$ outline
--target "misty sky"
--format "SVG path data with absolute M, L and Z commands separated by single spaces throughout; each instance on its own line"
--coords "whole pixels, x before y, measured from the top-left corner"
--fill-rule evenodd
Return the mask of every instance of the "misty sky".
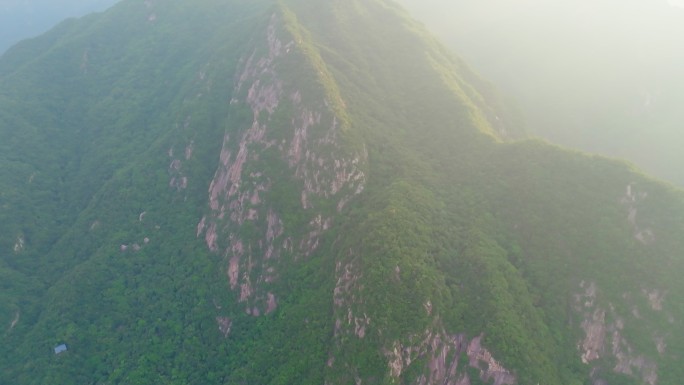
M 475 70 L 509 96 L 522 110 L 529 132 L 563 145 L 629 160 L 654 175 L 684 186 L 684 102 L 684 0 L 397 0 L 437 35 Z

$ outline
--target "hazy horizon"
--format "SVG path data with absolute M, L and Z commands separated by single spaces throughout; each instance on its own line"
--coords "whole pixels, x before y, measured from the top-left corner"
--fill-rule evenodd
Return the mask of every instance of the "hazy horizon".
M 80 17 L 93 12 L 103 11 L 120 0 L 2 0 L 0 4 L 0 56 L 13 45 L 22 40 L 38 36 L 52 28 L 67 18 Z
M 466 0 L 455 3 L 444 0 L 398 0 L 410 12 L 474 69 L 510 97 L 522 110 L 530 133 L 569 147 L 629 160 L 649 173 L 684 187 L 684 156 L 681 149 L 684 144 L 684 115 L 679 108 L 684 101 L 684 49 L 684 0 L 597 0 L 557 0 L 552 2 L 543 0 Z

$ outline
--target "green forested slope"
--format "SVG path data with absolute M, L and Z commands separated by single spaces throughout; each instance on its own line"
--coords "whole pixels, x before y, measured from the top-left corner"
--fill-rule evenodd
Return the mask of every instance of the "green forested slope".
M 18 46 L 0 60 L 0 235 L 1 383 L 232 384 L 584 384 L 604 380 L 611 384 L 676 384 L 682 373 L 677 363 L 684 348 L 682 294 L 684 195 L 622 164 L 533 141 L 510 142 L 524 133 L 490 87 L 391 4 L 383 1 L 205 1 L 145 3 L 124 1 L 103 15 L 66 24 L 45 36 Z M 68 352 L 55 355 L 51 348 L 66 342 Z

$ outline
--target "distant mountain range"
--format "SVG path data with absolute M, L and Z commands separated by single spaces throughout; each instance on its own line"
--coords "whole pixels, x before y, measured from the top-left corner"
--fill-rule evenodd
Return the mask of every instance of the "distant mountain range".
M 95 11 L 101 11 L 116 3 L 119 0 L 3 0 L 0 4 L 0 55 L 12 45 L 21 40 L 39 35 L 63 20 L 70 17 L 79 17 Z

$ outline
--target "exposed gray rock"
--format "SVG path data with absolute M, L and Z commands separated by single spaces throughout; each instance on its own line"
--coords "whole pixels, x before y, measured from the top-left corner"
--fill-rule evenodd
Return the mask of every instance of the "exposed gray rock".
M 581 325 L 585 334 L 585 338 L 579 342 L 578 347 L 583 364 L 595 365 L 592 370 L 591 378 L 594 384 L 607 384 L 599 374 L 602 370 L 607 370 L 641 379 L 644 384 L 656 385 L 658 377 L 656 363 L 645 355 L 636 351 L 623 334 L 627 319 L 617 314 L 615 306 L 609 304 L 607 308 L 600 305 L 597 298 L 598 289 L 595 283 L 589 283 L 581 282 L 580 287 L 585 292 L 575 295 L 575 310 L 582 314 L 583 319 Z M 663 294 L 656 290 L 643 290 L 642 292 L 649 300 L 655 311 L 662 303 Z M 655 342 L 659 352 L 663 353 L 665 349 L 665 340 L 656 338 Z M 601 367 L 601 362 L 611 362 L 612 359 L 616 364 L 612 367 Z M 632 307 L 632 315 L 636 318 L 640 318 L 637 307 Z M 626 293 L 621 296 L 624 301 L 629 301 L 632 296 Z M 608 322 L 609 317 L 613 322 Z
M 278 16 L 273 15 L 261 41 L 254 50 L 244 57 L 236 74 L 231 108 L 241 112 L 245 109 L 251 110 L 252 120 L 245 127 L 233 128 L 224 135 L 217 169 L 209 187 L 209 211 L 197 224 L 197 238 L 203 236 L 209 250 L 224 256 L 227 262 L 227 275 L 231 288 L 238 293 L 238 301 L 244 304 L 246 313 L 254 316 L 272 313 L 277 306 L 276 295 L 270 284 L 278 279 L 281 264 L 294 262 L 308 257 L 318 250 L 321 238 L 332 226 L 331 213 L 324 213 L 314 204 L 322 199 L 331 200 L 339 206 L 342 201 L 347 202 L 364 189 L 365 177 L 359 166 L 367 155 L 355 153 L 344 148 L 340 141 L 340 125 L 327 101 L 308 94 L 310 87 L 289 79 L 285 80 L 280 74 L 280 64 L 297 52 L 295 42 L 283 42 L 284 36 L 289 36 Z M 275 183 L 282 183 L 283 174 L 264 167 L 260 160 L 262 153 L 278 153 L 283 167 L 291 173 L 290 183 L 301 185 L 299 200 L 308 224 L 306 230 L 288 228 L 278 207 L 268 199 Z M 259 232 L 247 239 L 240 231 L 247 222 Z M 181 161 L 192 156 L 195 144 L 191 141 L 184 149 Z M 271 119 L 280 111 L 286 111 L 289 121 L 282 119 Z M 359 321 L 358 335 L 365 335 L 365 324 Z

